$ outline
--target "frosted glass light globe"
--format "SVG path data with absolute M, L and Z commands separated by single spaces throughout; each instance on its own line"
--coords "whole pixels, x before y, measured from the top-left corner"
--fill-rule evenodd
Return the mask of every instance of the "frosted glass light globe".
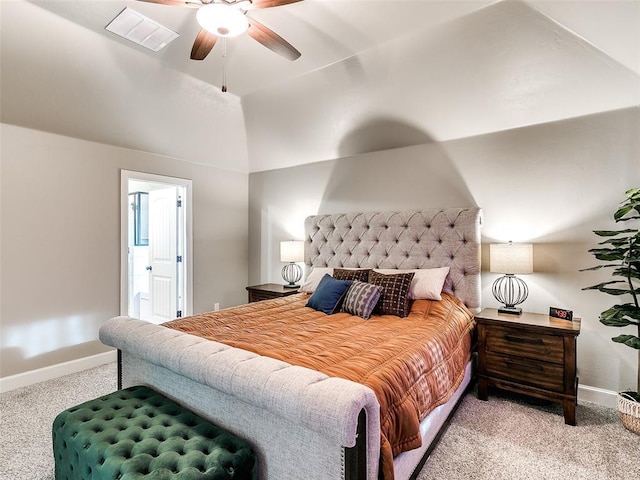
M 232 37 L 237 36 L 245 32 L 249 26 L 247 18 L 244 13 L 237 9 L 226 5 L 211 3 L 202 7 L 197 11 L 196 16 L 198 23 L 206 30 L 211 33 L 221 37 Z

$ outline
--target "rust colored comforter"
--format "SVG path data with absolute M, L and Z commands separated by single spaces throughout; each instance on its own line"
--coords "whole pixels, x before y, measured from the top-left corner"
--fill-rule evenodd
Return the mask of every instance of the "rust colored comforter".
M 327 315 L 305 306 L 309 295 L 297 294 L 289 297 L 254 303 L 168 322 L 165 326 L 277 359 L 363 384 L 373 389 L 380 404 L 381 430 L 381 471 L 385 480 L 393 480 L 393 456 L 421 445 L 419 422 L 433 409 L 446 402 L 461 383 L 470 354 L 473 316 L 456 297 L 444 293 L 442 301 L 414 300 L 409 316 L 402 318 L 387 315 L 373 316 L 368 320 L 345 313 Z

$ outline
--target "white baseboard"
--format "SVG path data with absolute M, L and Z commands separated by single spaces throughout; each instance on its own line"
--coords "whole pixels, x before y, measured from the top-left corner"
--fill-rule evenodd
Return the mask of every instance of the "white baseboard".
M 46 367 L 6 377 L 0 378 L 0 393 L 5 392 L 44 381 L 49 380 L 95 367 L 117 361 L 117 349 L 107 352 Z
M 612 391 L 586 385 L 579 384 L 578 387 L 578 402 L 585 401 L 591 402 L 608 407 L 616 409 L 617 407 L 617 392 Z
M 5 392 L 44 381 L 49 380 L 99 366 L 105 364 L 117 361 L 117 350 L 107 352 L 63 363 L 42 368 L 27 372 L 6 377 L 0 378 L 0 393 Z M 586 401 L 613 408 L 617 408 L 617 392 L 580 384 L 578 387 L 578 402 Z

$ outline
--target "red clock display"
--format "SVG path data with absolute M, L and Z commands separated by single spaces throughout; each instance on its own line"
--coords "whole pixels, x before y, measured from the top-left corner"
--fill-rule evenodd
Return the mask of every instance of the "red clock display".
M 572 320 L 573 314 L 574 313 L 570 310 L 563 309 L 554 307 L 550 307 L 549 315 L 553 317 L 562 319 L 567 320 Z

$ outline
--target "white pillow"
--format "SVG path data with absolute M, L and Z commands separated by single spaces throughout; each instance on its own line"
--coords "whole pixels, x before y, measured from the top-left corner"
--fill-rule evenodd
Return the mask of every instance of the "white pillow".
M 325 274 L 333 275 L 333 268 L 313 267 L 306 280 L 300 287 L 299 292 L 306 293 L 314 293 L 320 281 Z
M 440 268 L 420 269 L 410 269 L 406 270 L 394 269 L 374 269 L 374 271 L 384 274 L 403 273 L 414 272 L 414 276 L 411 283 L 408 298 L 415 299 L 442 300 L 441 294 L 445 280 L 450 270 L 450 267 L 438 267 Z

